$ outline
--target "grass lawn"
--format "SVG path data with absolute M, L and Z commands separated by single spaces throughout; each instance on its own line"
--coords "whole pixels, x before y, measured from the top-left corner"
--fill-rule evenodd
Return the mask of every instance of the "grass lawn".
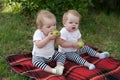
M 0 80 L 32 80 L 24 76 L 22 76 L 13 72 L 9 67 L 5 59 L 7 56 L 15 54 L 23 54 L 31 52 L 32 48 L 32 37 L 33 33 L 36 28 L 34 24 L 35 24 L 35 19 L 31 20 L 29 19 L 25 16 L 19 14 L 5 13 L 1 13 L 0 11 Z M 120 16 L 118 16 L 115 14 L 105 15 L 107 14 L 102 13 L 96 14 L 94 13 L 85 18 L 83 16 L 83 20 L 81 23 L 80 28 L 82 35 L 83 40 L 87 43 L 100 49 L 104 51 L 109 51 L 112 57 L 119 59 L 120 59 L 120 22 Z

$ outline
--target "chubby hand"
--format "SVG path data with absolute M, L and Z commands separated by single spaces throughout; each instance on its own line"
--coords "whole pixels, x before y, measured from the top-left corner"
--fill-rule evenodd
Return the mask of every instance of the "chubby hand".
M 57 36 L 52 34 L 52 32 L 50 32 L 47 37 L 48 37 L 49 40 L 55 40 Z
M 57 30 L 53 30 L 52 33 L 53 35 L 60 36 L 60 31 Z
M 81 49 L 84 45 L 84 42 L 81 41 L 77 42 L 77 43 Z
M 80 47 L 77 42 L 73 42 L 75 43 L 72 43 L 72 47 L 76 49 L 80 49 Z
M 73 48 L 74 48 L 78 49 L 83 48 L 84 44 L 83 42 L 75 42 L 77 43 L 73 43 Z

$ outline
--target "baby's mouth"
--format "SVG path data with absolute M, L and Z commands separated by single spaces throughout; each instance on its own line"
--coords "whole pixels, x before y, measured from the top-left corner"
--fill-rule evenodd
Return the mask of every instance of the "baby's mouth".
M 73 31 L 75 28 L 76 27 L 72 27 Z

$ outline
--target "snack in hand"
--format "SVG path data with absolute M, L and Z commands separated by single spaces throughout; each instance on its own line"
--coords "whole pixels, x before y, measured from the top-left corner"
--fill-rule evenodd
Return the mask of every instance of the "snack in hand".
M 54 30 L 53 32 L 52 30 L 52 34 L 58 36 L 60 35 L 60 32 L 58 30 Z
M 78 44 L 81 48 L 85 45 L 84 44 L 83 42 L 78 42 Z

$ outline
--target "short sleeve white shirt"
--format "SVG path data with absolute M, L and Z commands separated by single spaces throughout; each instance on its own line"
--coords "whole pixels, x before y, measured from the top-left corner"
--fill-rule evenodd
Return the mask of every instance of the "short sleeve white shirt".
M 37 56 L 48 58 L 53 56 L 54 52 L 55 52 L 54 47 L 54 40 L 52 40 L 48 43 L 46 44 L 48 45 L 46 45 L 42 48 L 37 47 L 37 45 L 35 43 L 36 40 L 42 40 L 46 37 L 43 32 L 39 29 L 37 29 L 34 34 L 33 37 L 33 46 L 32 55 Z
M 63 27 L 60 32 L 61 33 L 61 37 L 60 35 L 61 39 L 65 40 L 69 42 L 77 42 L 80 37 L 81 39 L 81 34 L 79 30 L 77 30 L 73 32 L 66 31 L 68 30 L 64 27 Z M 64 48 L 59 45 L 58 48 L 59 46 L 58 51 L 63 53 L 68 52 L 76 51 L 78 49 L 72 48 Z

